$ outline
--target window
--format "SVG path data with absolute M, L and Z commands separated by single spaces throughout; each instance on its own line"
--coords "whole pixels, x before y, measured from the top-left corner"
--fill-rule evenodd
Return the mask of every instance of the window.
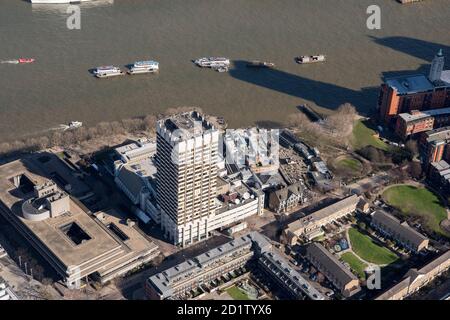
M 91 239 L 91 238 L 77 223 L 73 222 L 67 224 L 60 227 L 61 231 L 76 245 L 79 245 Z

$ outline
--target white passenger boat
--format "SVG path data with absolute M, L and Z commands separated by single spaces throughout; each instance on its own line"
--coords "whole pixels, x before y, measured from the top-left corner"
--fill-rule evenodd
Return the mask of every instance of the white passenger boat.
M 155 73 L 159 71 L 159 63 L 155 61 L 137 61 L 129 68 L 128 73 L 131 75 L 136 74 L 151 73 Z
M 120 68 L 113 66 L 101 66 L 103 67 L 98 67 L 93 71 L 94 75 L 98 78 L 104 78 L 118 76 L 123 75 L 124 73 Z

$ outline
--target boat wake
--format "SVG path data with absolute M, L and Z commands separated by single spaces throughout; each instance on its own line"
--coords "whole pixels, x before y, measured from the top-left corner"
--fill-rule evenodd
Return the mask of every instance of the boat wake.
M 19 61 L 17 60 L 2 60 L 4 61 L 0 61 L 1 64 L 19 64 Z
M 68 125 L 62 124 L 61 124 L 58 129 L 61 130 L 65 131 L 69 130 L 70 127 Z
M 35 59 L 33 58 L 18 58 L 20 59 L 8 60 L 4 60 L 0 61 L 3 64 L 29 64 L 35 62 Z

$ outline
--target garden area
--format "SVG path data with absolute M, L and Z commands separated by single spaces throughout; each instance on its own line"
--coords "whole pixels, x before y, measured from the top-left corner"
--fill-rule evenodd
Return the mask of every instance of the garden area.
M 380 139 L 375 136 L 376 132 L 365 124 L 363 120 L 357 120 L 354 125 L 352 139 L 351 138 L 352 145 L 354 150 L 359 150 L 363 148 L 368 146 L 372 146 L 378 149 L 385 151 L 389 151 L 389 145 L 384 142 Z
M 352 247 L 353 252 L 362 259 L 368 262 L 378 265 L 387 265 L 399 260 L 396 254 L 388 249 L 379 245 L 375 243 L 373 239 L 367 235 L 365 235 L 356 229 L 352 227 L 349 231 L 349 236 Z
M 412 216 L 421 218 L 423 224 L 427 228 L 442 236 L 450 237 L 450 236 L 440 225 L 443 220 L 447 219 L 447 213 L 444 206 L 436 195 L 426 188 L 420 188 L 409 185 L 401 185 L 399 186 L 394 186 L 384 191 L 382 197 L 385 202 L 398 210 L 406 216 Z
M 236 286 L 233 286 L 229 288 L 225 291 L 235 300 L 250 300 L 250 299 L 246 293 L 243 290 Z
M 365 271 L 366 267 L 367 269 L 367 264 L 360 260 L 356 255 L 351 252 L 346 252 L 341 255 L 341 259 L 345 262 L 348 263 L 351 269 L 360 279 L 364 280 L 366 278 Z
M 344 155 L 337 157 L 332 163 L 332 167 L 333 171 L 339 175 L 346 177 L 356 177 L 360 175 L 363 171 L 363 166 L 362 162 L 355 158 L 349 155 Z

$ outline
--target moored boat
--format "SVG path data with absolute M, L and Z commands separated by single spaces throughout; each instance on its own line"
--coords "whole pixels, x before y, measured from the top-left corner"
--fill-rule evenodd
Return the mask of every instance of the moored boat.
M 216 67 L 218 68 L 223 66 L 225 67 L 229 67 L 231 61 L 227 58 L 221 57 L 203 57 L 205 58 L 200 58 L 195 60 L 194 63 L 200 67 L 208 68 L 212 68 Z
M 326 56 L 321 54 L 321 55 L 304 56 L 300 56 L 295 58 L 296 62 L 300 64 L 308 64 L 321 62 L 325 62 L 326 60 Z
M 94 75 L 98 78 L 104 78 L 118 76 L 123 75 L 124 73 L 120 68 L 113 66 L 103 66 L 101 67 L 97 67 L 93 72 Z
M 159 63 L 155 61 L 137 61 L 129 68 L 128 73 L 128 74 L 133 75 L 133 74 L 154 73 L 159 72 Z
M 74 129 L 82 127 L 82 122 L 78 121 L 71 121 L 68 126 L 68 129 Z
M 217 67 L 213 67 L 213 70 L 217 71 L 221 73 L 228 72 L 229 70 L 228 66 L 215 66 Z

